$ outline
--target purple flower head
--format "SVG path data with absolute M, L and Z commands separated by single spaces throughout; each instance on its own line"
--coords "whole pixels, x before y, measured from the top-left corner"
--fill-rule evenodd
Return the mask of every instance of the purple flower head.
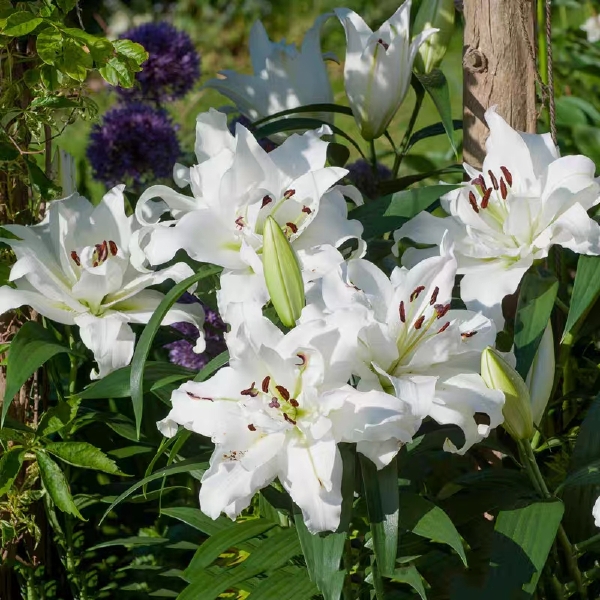
M 174 163 L 178 160 L 181 153 L 174 125 L 166 112 L 138 102 L 122 106 L 118 106 L 110 110 L 105 114 L 101 123 L 93 126 L 87 151 L 87 156 L 92 166 L 94 178 L 110 187 L 118 183 L 132 181 L 136 184 L 145 184 L 151 180 L 170 177 Z
M 349 183 L 357 187 L 361 193 L 371 199 L 376 198 L 378 194 L 377 189 L 377 183 L 391 178 L 392 174 L 391 170 L 381 163 L 377 163 L 377 178 L 374 173 L 370 163 L 362 159 L 357 160 L 357 161 L 346 166 L 349 172 L 346 177 Z
M 243 115 L 239 115 L 230 121 L 228 127 L 230 132 L 235 135 L 236 124 L 238 123 L 247 129 L 252 131 L 252 123 L 250 119 Z M 275 143 L 270 140 L 271 139 L 264 137 L 257 140 L 259 144 L 266 152 L 270 152 L 279 146 Z
M 143 24 L 124 33 L 121 37 L 141 44 L 150 56 L 142 66 L 142 70 L 136 74 L 137 84 L 132 88 L 117 88 L 119 93 L 128 99 L 141 99 L 161 103 L 171 101 L 184 96 L 191 90 L 200 76 L 200 58 L 188 34 L 165 22 Z

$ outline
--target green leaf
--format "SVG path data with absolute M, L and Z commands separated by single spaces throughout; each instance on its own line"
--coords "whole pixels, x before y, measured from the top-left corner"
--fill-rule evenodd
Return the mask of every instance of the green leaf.
M 145 363 L 149 354 L 151 346 L 157 331 L 170 308 L 185 291 L 199 281 L 220 271 L 220 267 L 211 266 L 202 269 L 197 273 L 176 285 L 169 291 L 156 309 L 141 335 L 131 363 L 131 374 L 130 381 L 132 401 L 136 424 L 136 430 L 139 438 L 143 408 L 143 384 Z
M 215 520 L 211 519 L 198 509 L 186 507 L 170 507 L 161 509 L 161 514 L 166 515 L 179 520 L 209 536 L 213 536 L 227 529 L 234 527 L 236 523 L 222 516 Z
M 515 333 L 514 338 L 516 362 L 516 369 L 523 379 L 526 379 L 552 312 L 559 286 L 557 279 L 552 274 L 533 271 L 529 271 L 524 277 L 521 283 L 520 291 L 515 320 Z M 552 377 L 553 373 L 547 376 Z
M 34 190 L 45 200 L 52 199 L 60 190 L 46 175 L 32 159 L 25 158 L 30 182 Z
M 596 485 L 600 485 L 600 460 L 596 460 L 570 473 L 560 485 L 555 492 L 558 493 L 563 489 L 567 487 L 589 485 L 593 484 Z
M 295 569 L 296 573 L 291 575 L 286 568 L 271 574 L 254 590 L 250 594 L 249 598 L 252 600 L 311 600 L 318 592 L 316 586 L 307 576 L 303 570 Z
M 352 110 L 348 107 L 340 105 L 327 103 L 318 103 L 316 104 L 306 105 L 278 112 L 264 117 L 254 122 L 253 125 L 256 128 L 269 121 L 278 120 L 291 114 L 312 113 L 335 113 L 344 114 L 349 116 L 353 116 Z
M 88 72 L 93 66 L 93 59 L 89 51 L 85 50 L 81 41 L 70 38 L 65 38 L 63 45 L 63 54 L 57 66 L 63 72 L 77 81 L 84 82 L 87 76 Z
M 428 600 L 424 586 L 422 577 L 414 565 L 409 565 L 409 566 L 396 569 L 392 576 L 392 580 L 408 584 L 416 591 L 423 600 Z
M 363 239 L 368 240 L 378 237 L 387 232 L 394 231 L 403 225 L 408 220 L 405 218 L 384 216 L 390 205 L 392 198 L 391 196 L 385 196 L 366 203 L 350 211 L 350 218 L 359 220 L 363 226 Z
M 408 493 L 400 493 L 400 527 L 422 537 L 426 538 L 438 543 L 446 544 L 455 550 L 467 567 L 467 559 L 459 533 L 449 517 L 442 509 L 426 499 L 416 494 Z
M 347 146 L 334 142 L 328 143 L 327 152 L 327 160 L 331 166 L 340 167 L 344 167 L 348 160 L 350 156 L 350 151 Z
M 51 442 L 44 446 L 45 450 L 69 464 L 78 467 L 96 470 L 111 474 L 116 474 L 123 475 L 115 463 L 100 450 L 91 444 L 84 442 Z
M 170 541 L 168 538 L 144 536 L 132 536 L 128 538 L 120 538 L 106 541 L 88 548 L 84 552 L 89 553 L 103 548 L 119 546 L 132 547 L 144 547 L 160 545 L 164 545 Z
M 20 471 L 25 453 L 25 449 L 21 447 L 14 447 L 4 452 L 0 458 L 0 498 L 8 492 Z
M 32 32 L 43 20 L 42 18 L 38 17 L 27 11 L 18 11 L 12 13 L 8 18 L 4 29 L 1 33 L 4 35 L 12 37 L 18 37 L 26 35 Z
M 6 162 L 14 160 L 19 157 L 19 151 L 11 144 L 7 142 L 0 142 L 0 161 L 6 161 Z
M 138 489 L 150 482 L 164 477 L 169 475 L 173 475 L 181 473 L 186 473 L 193 470 L 200 469 L 205 470 L 207 467 L 207 462 L 201 460 L 197 457 L 192 457 L 167 467 L 161 468 L 153 474 L 135 483 L 113 501 L 104 514 L 101 519 L 99 525 L 103 522 L 106 517 L 118 504 L 131 495 Z
M 22 385 L 32 376 L 35 371 L 56 354 L 64 352 L 70 352 L 69 348 L 59 343 L 54 336 L 39 323 L 32 321 L 28 321 L 21 326 L 11 343 L 8 355 L 5 394 L 2 404 L 2 412 L 0 426 L 3 424 L 9 407 Z
M 36 39 L 36 46 L 37 52 L 42 61 L 49 65 L 54 65 L 62 54 L 63 52 L 63 36 L 61 32 L 53 27 L 49 27 L 40 32 Z
M 127 88 L 133 87 L 134 78 L 132 73 L 128 66 L 127 62 L 125 62 L 119 57 L 112 57 L 105 65 L 97 70 L 107 82 L 114 86 L 121 86 Z
M 406 219 L 412 218 L 422 211 L 426 209 L 443 195 L 461 187 L 460 185 L 434 185 L 398 192 L 392 195 L 389 206 L 383 215 L 386 217 L 402 217 Z
M 84 399 L 124 398 L 131 396 L 130 382 L 131 374 L 131 365 L 112 372 L 104 378 L 94 382 L 76 396 Z M 147 361 L 144 379 L 144 392 L 159 388 L 175 381 L 192 379 L 197 372 L 181 366 L 161 361 Z
M 373 548 L 378 568 L 382 575 L 390 577 L 394 573 L 398 541 L 399 498 L 398 487 L 397 458 L 393 459 L 389 465 L 378 471 L 373 463 L 361 454 L 360 459 L 365 498 L 373 541 Z
M 57 0 L 57 2 L 59 6 L 64 13 L 67 13 L 71 11 L 76 6 L 77 2 L 77 0 Z
M 419 141 L 432 137 L 434 137 L 445 133 L 444 123 L 439 122 L 432 125 L 427 126 L 413 133 L 410 139 L 407 147 L 407 151 Z M 453 130 L 462 130 L 463 126 L 463 122 L 460 120 L 453 120 Z
M 125 39 L 118 39 L 113 42 L 113 46 L 116 52 L 131 59 L 139 66 L 148 59 L 148 53 L 141 44 Z
M 189 582 L 194 581 L 196 574 L 200 574 L 208 567 L 223 553 L 230 548 L 236 547 L 241 543 L 258 536 L 275 527 L 275 523 L 264 519 L 253 519 L 240 523 L 236 523 L 234 526 L 221 531 L 213 535 L 203 542 L 194 555 L 190 563 L 184 572 L 184 576 Z
M 220 354 L 209 361 L 198 373 L 194 378 L 194 381 L 201 382 L 205 380 L 220 368 L 225 365 L 229 362 L 229 355 L 228 351 L 225 351 Z
M 46 436 L 50 435 L 59 431 L 70 423 L 76 416 L 79 405 L 79 400 L 75 401 L 71 399 L 68 401 L 59 401 L 58 404 L 52 407 L 45 412 L 38 426 L 37 435 Z
M 581 255 L 578 260 L 577 269 L 567 321 L 562 338 L 561 343 L 564 341 L 568 334 L 575 332 L 576 327 L 582 322 L 600 296 L 600 257 Z
M 79 106 L 80 104 L 66 97 L 54 95 L 56 96 L 39 96 L 33 99 L 30 105 L 30 108 L 41 108 L 39 107 L 56 109 L 65 108 L 71 108 Z
M 82 520 L 85 520 L 79 512 L 72 498 L 67 481 L 60 467 L 42 450 L 35 450 L 38 465 L 43 486 L 54 504 L 62 511 L 77 517 Z
M 416 183 L 429 178 L 437 178 L 446 174 L 459 173 L 463 174 L 463 166 L 456 164 L 436 170 L 407 176 L 391 180 L 387 180 L 379 182 L 378 189 L 381 195 L 386 195 L 405 190 Z

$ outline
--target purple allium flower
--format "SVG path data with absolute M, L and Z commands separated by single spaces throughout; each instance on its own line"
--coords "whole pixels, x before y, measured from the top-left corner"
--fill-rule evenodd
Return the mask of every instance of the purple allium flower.
M 230 121 L 228 127 L 230 132 L 235 135 L 236 124 L 238 123 L 247 129 L 252 131 L 252 123 L 250 119 L 243 115 L 239 115 Z M 271 139 L 265 137 L 257 140 L 259 144 L 266 152 L 270 152 L 279 146 L 275 143 L 270 140 Z
M 143 24 L 124 33 L 121 37 L 141 44 L 150 56 L 142 66 L 142 70 L 136 74 L 137 85 L 132 88 L 118 88 L 118 92 L 128 99 L 140 99 L 153 101 L 159 103 L 167 102 L 185 96 L 193 87 L 200 76 L 200 58 L 188 34 L 165 22 Z
M 226 327 L 217 313 L 202 303 L 205 311 L 205 323 L 204 328 L 206 344 L 206 351 L 199 355 L 193 351 L 194 344 L 199 335 L 198 329 L 192 324 L 183 322 L 172 324 L 172 327 L 189 339 L 180 339 L 165 345 L 169 353 L 169 362 L 195 370 L 200 370 L 212 359 L 227 349 L 224 339 Z M 179 299 L 180 303 L 188 304 L 200 301 L 191 294 L 186 293 Z
M 360 159 L 346 166 L 349 172 L 346 177 L 349 182 L 358 188 L 361 193 L 371 199 L 377 198 L 377 183 L 391 178 L 392 174 L 391 170 L 381 163 L 377 163 L 377 177 L 375 177 L 371 164 L 363 159 Z
M 174 163 L 178 160 L 181 153 L 174 125 L 166 112 L 138 102 L 122 106 L 118 106 L 110 110 L 105 114 L 101 123 L 93 126 L 87 151 L 87 156 L 92 166 L 94 178 L 105 183 L 109 187 L 119 183 L 132 181 L 136 184 L 145 184 L 150 180 L 170 177 Z

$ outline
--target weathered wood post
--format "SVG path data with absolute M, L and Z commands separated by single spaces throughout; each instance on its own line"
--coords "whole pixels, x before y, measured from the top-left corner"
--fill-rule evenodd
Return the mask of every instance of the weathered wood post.
M 535 0 L 463 0 L 464 18 L 463 76 L 464 161 L 479 168 L 485 154 L 484 145 L 488 132 L 484 117 L 485 109 L 498 104 L 498 113 L 515 129 L 533 133 L 536 129 L 536 69 L 531 42 L 534 38 L 535 24 Z

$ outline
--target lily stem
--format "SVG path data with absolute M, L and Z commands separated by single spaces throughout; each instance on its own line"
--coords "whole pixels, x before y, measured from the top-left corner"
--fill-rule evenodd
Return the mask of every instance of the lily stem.
M 396 153 L 396 155 L 392 171 L 392 176 L 395 180 L 397 177 L 402 161 L 408 150 L 412 134 L 414 128 L 424 100 L 425 92 L 424 88 L 420 85 L 415 87 L 416 98 L 412 113 L 399 149 Z
M 577 544 L 573 545 L 573 548 L 576 554 L 579 555 L 583 553 L 587 548 L 596 544 L 600 542 L 600 534 L 597 534 L 592 537 L 585 540 Z

